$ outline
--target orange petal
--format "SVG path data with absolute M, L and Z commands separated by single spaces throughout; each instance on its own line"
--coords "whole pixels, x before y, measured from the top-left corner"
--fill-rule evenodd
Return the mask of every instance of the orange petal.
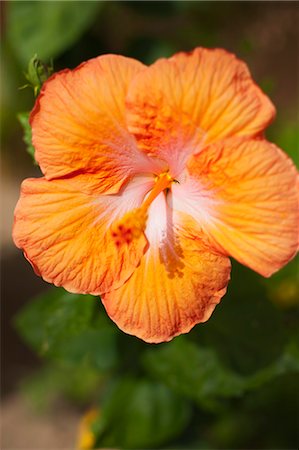
M 152 170 L 152 163 L 138 150 L 134 139 L 126 129 L 125 118 L 125 96 L 129 85 L 134 76 L 145 68 L 142 64 L 132 59 L 119 56 L 106 55 L 88 61 L 72 71 L 66 70 L 55 74 L 44 84 L 31 115 L 32 137 L 36 151 L 35 156 L 46 178 L 50 179 L 83 172 L 93 174 L 101 183 L 101 192 L 106 193 L 117 192 L 125 181 L 133 174 Z
M 16 245 L 23 250 L 25 255 L 37 273 L 46 281 L 65 288 L 70 292 L 81 293 L 100 294 L 109 289 L 121 286 L 126 279 L 131 275 L 144 253 L 147 242 L 143 234 L 129 245 L 125 245 L 118 249 L 112 239 L 109 227 L 111 222 L 124 214 L 129 209 L 139 206 L 152 184 L 148 179 L 144 178 L 135 181 L 122 195 L 104 196 L 98 195 L 98 184 L 86 176 L 78 176 L 67 180 L 26 179 L 22 185 L 21 196 L 15 210 L 15 222 L 13 232 L 13 237 Z
M 189 169 L 191 177 L 196 177 L 196 182 L 191 179 L 184 185 L 173 187 L 173 198 L 174 208 L 191 214 L 201 225 L 217 249 L 231 256 L 264 276 L 269 276 L 288 262 L 296 253 L 298 245 L 298 230 L 299 212 L 297 178 L 297 171 L 289 158 L 278 147 L 263 140 L 247 140 L 239 138 L 233 138 L 213 145 L 191 159 Z
M 149 249 L 142 259 L 141 263 L 128 280 L 122 287 L 105 294 L 102 299 L 108 314 L 121 330 L 138 337 L 147 342 L 156 343 L 167 341 L 182 333 L 187 333 L 196 324 L 208 320 L 215 307 L 225 293 L 230 273 L 230 264 L 229 259 L 209 250 L 201 239 L 197 225 L 194 229 L 194 223 L 181 218 L 179 225 L 177 218 L 173 216 L 169 207 L 165 213 L 165 200 L 161 195 L 152 204 L 147 232 L 150 244 Z M 161 234 L 157 233 L 163 214 L 167 219 L 167 232 Z
M 247 68 L 246 64 L 237 59 L 234 55 L 220 49 L 208 49 L 198 48 L 190 53 L 180 53 L 169 59 L 161 59 L 144 71 L 137 75 L 130 85 L 127 99 L 128 109 L 128 126 L 138 139 L 140 147 L 149 154 L 155 154 L 162 158 L 166 159 L 170 166 L 175 165 L 175 161 L 183 158 L 182 153 L 187 155 L 201 148 L 204 144 L 230 136 L 254 136 L 262 132 L 273 118 L 275 111 L 270 101 L 254 83 Z

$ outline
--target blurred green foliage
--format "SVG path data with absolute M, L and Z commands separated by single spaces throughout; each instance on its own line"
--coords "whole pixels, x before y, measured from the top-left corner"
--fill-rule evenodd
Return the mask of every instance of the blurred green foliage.
M 158 448 L 180 434 L 186 427 L 191 417 L 191 407 L 190 403 L 163 384 L 145 378 L 128 376 L 123 376 L 115 382 L 106 393 L 101 405 L 101 417 L 99 421 L 94 427 L 94 432 L 96 436 L 98 447 L 116 448 L 120 446 L 124 448 Z
M 82 296 L 68 293 L 63 289 L 54 289 L 31 302 L 20 316 L 16 320 L 16 326 L 25 339 L 34 349 L 38 354 L 55 360 L 66 366 L 75 365 L 79 361 L 99 370 L 107 370 L 112 368 L 117 362 L 116 338 L 109 320 L 105 315 L 99 315 L 96 310 L 96 299 L 91 296 Z
M 30 113 L 28 112 L 22 112 L 17 114 L 17 116 L 19 123 L 20 123 L 23 130 L 23 140 L 26 145 L 26 149 L 29 154 L 32 158 L 34 163 L 36 164 L 35 157 L 35 150 L 32 144 L 32 136 L 31 127 L 29 121 L 29 117 Z
M 96 15 L 101 3 L 96 1 L 77 2 L 63 1 L 16 1 L 9 4 L 7 15 L 7 38 L 10 46 L 22 64 L 26 64 L 33 55 L 37 53 L 41 59 L 45 60 L 56 57 L 64 51 L 78 39 L 90 25 L 91 21 L 95 20 Z
M 44 361 L 43 367 L 24 382 L 24 391 L 34 406 L 42 411 L 54 406 L 61 395 L 81 408 L 95 407 L 101 412 L 92 426 L 96 447 L 135 448 L 189 448 L 200 449 L 233 448 L 295 448 L 297 439 L 299 351 L 299 300 L 298 258 L 269 280 L 264 279 L 238 264 L 233 265 L 232 279 L 227 294 L 209 321 L 169 343 L 153 346 L 121 333 L 108 318 L 98 298 L 70 294 L 59 288 L 53 288 L 29 303 L 16 317 L 15 326 L 24 340 Z M 46 62 L 55 57 L 56 70 L 75 66 L 84 60 L 102 53 L 121 53 L 150 63 L 160 56 L 168 56 L 178 50 L 188 50 L 196 46 L 224 46 L 236 52 L 253 66 L 260 49 L 257 36 L 249 34 L 247 24 L 251 20 L 255 23 L 259 6 L 251 2 L 191 2 L 187 1 L 149 2 L 53 2 L 15 1 L 6 3 L 5 26 L 3 53 L 2 81 L 6 88 L 1 94 L 1 107 L 5 132 L 14 136 L 16 112 L 32 108 L 33 95 L 17 89 L 25 83 L 22 74 L 29 59 L 36 54 Z M 298 163 L 298 122 L 289 118 L 295 102 L 291 94 L 289 111 L 279 112 L 279 119 L 267 132 L 267 137 L 286 151 Z M 29 153 L 34 156 L 27 112 L 18 114 Z M 271 96 L 276 94 L 279 84 L 271 72 L 258 81 Z M 231 18 L 235 18 L 236 35 L 234 35 Z
M 207 323 L 197 327 L 188 335 L 179 337 L 168 343 L 152 346 L 120 332 L 108 318 L 98 298 L 70 294 L 59 288 L 53 288 L 43 295 L 34 300 L 19 313 L 15 321 L 16 327 L 27 343 L 49 362 L 44 369 L 25 383 L 25 391 L 35 405 L 42 409 L 52 404 L 60 393 L 81 405 L 96 405 L 101 413 L 92 427 L 98 447 L 132 448 L 223 448 L 246 445 L 260 439 L 261 448 L 269 442 L 293 442 L 291 437 L 296 435 L 296 418 L 281 417 L 280 398 L 271 414 L 280 421 L 279 428 L 274 428 L 268 436 L 261 435 L 260 422 L 268 411 L 269 394 L 272 401 L 284 386 L 285 380 L 291 379 L 293 390 L 289 388 L 283 401 L 295 410 L 298 375 L 299 371 L 298 308 L 292 311 L 293 326 L 286 330 L 289 311 L 280 310 L 268 300 L 264 284 L 252 281 L 255 276 L 250 270 L 234 264 L 232 281 L 227 295 L 212 317 Z M 245 433 L 240 433 L 239 427 L 245 428 Z M 203 432 L 206 439 L 201 440 Z
M 277 144 L 278 146 L 286 151 L 296 165 L 299 170 L 299 118 L 296 123 L 296 120 L 287 122 L 281 121 L 277 123 L 271 127 L 267 134 L 271 140 Z

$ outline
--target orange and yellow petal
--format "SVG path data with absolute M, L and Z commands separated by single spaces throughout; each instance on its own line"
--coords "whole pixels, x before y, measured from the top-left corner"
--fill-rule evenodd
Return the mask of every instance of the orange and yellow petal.
M 138 151 L 135 141 L 126 128 L 125 117 L 125 97 L 130 83 L 135 76 L 146 68 L 140 63 L 132 59 L 114 55 L 106 55 L 87 61 L 74 70 L 65 70 L 54 75 L 44 84 L 31 115 L 32 139 L 36 151 L 35 155 L 43 173 L 47 179 L 53 179 L 69 175 L 84 173 L 92 174 L 100 183 L 99 187 L 103 193 L 113 193 L 118 192 L 120 188 L 129 177 L 137 173 L 151 171 L 154 167 L 152 162 Z
M 28 179 L 23 182 L 19 201 L 16 207 L 13 234 L 14 241 L 17 247 L 21 248 L 37 274 L 41 276 L 44 280 L 58 286 L 62 286 L 70 292 L 81 293 L 99 294 L 122 285 L 138 265 L 147 245 L 147 241 L 143 234 L 131 242 L 118 248 L 115 244 L 111 235 L 110 224 L 129 209 L 139 206 L 151 185 L 151 181 L 144 179 L 137 181 L 121 195 L 107 196 L 101 196 L 98 192 L 98 185 L 93 180 L 86 176 L 78 176 L 71 179 L 47 180 L 43 178 L 37 179 Z
M 190 214 L 200 223 L 215 248 L 231 256 L 264 276 L 269 276 L 283 266 L 296 254 L 298 247 L 299 204 L 298 199 L 297 171 L 290 159 L 275 145 L 263 140 L 249 140 L 238 138 L 232 138 L 225 141 L 212 145 L 191 159 L 189 166 L 189 172 L 192 178 L 184 184 L 173 186 L 173 207 Z
M 140 264 L 131 276 L 121 288 L 106 293 L 101 297 L 108 314 L 121 330 L 138 337 L 149 343 L 157 343 L 170 340 L 177 335 L 189 332 L 192 327 L 198 323 L 208 320 L 214 309 L 225 293 L 230 274 L 230 262 L 228 258 L 210 250 L 201 235 L 198 226 L 189 219 L 181 217 L 172 217 L 171 209 L 167 206 L 162 193 L 152 204 L 149 215 L 149 221 L 146 232 L 150 245 L 148 250 L 143 257 Z M 164 216 L 166 223 L 161 228 Z
M 146 70 L 137 75 L 130 86 L 127 98 L 128 115 L 128 125 L 130 130 L 136 137 L 140 146 L 146 153 L 155 155 L 168 161 L 171 166 L 175 166 L 176 159 L 180 163 L 184 156 L 199 150 L 208 143 L 231 136 L 255 136 L 261 133 L 274 117 L 275 111 L 270 101 L 255 84 L 245 63 L 239 60 L 232 54 L 220 49 L 209 49 L 197 48 L 191 53 L 180 53 L 169 59 L 160 59 Z

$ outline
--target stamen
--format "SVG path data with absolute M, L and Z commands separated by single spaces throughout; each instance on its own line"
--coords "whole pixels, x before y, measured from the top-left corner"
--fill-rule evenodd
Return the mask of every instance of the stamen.
M 134 238 L 138 238 L 141 234 L 145 228 L 147 219 L 147 209 L 141 207 L 133 210 L 125 214 L 120 221 L 113 223 L 111 227 L 111 234 L 117 247 L 119 247 L 126 242 L 127 244 L 131 243 Z
M 111 235 L 117 247 L 122 245 L 131 243 L 134 238 L 139 238 L 145 229 L 148 216 L 148 210 L 150 205 L 161 192 L 169 188 L 170 184 L 175 180 L 167 173 L 163 173 L 155 178 L 155 184 L 152 190 L 141 206 L 125 214 L 120 221 L 114 222 L 111 226 Z

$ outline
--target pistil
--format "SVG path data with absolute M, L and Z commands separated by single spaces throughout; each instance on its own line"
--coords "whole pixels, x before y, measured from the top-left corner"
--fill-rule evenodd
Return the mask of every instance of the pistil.
M 123 216 L 121 220 L 114 222 L 111 226 L 111 235 L 117 247 L 119 247 L 124 244 L 130 244 L 134 238 L 139 238 L 145 229 L 148 216 L 148 210 L 151 204 L 161 192 L 169 188 L 174 179 L 167 172 L 161 174 L 155 178 L 155 184 L 150 193 L 139 208 L 134 209 Z

